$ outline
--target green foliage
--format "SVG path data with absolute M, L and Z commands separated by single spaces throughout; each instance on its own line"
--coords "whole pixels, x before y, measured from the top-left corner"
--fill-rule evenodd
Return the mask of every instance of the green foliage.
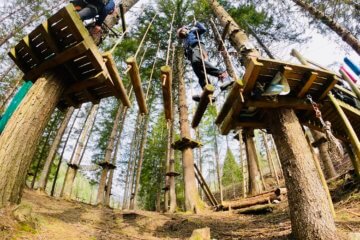
M 242 181 L 242 172 L 240 167 L 235 160 L 235 158 L 233 154 L 229 148 L 228 147 L 224 162 L 222 178 L 222 183 L 224 187 L 228 186 L 235 183 Z

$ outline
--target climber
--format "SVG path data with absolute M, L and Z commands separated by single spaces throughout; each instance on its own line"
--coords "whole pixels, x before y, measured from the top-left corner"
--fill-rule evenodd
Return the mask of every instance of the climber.
M 220 87 L 221 90 L 226 90 L 233 82 L 230 78 L 226 70 L 222 70 L 216 67 L 208 61 L 208 56 L 203 42 L 201 37 L 207 30 L 202 23 L 196 22 L 193 28 L 186 26 L 181 27 L 177 31 L 177 35 L 179 38 L 184 40 L 185 55 L 191 63 L 192 68 L 199 80 L 200 87 L 203 88 L 207 85 L 202 60 L 203 58 L 206 71 L 207 74 L 217 77 L 223 83 Z M 193 100 L 198 101 L 200 100 L 200 96 L 198 95 L 193 96 Z M 201 55 L 199 46 L 201 46 L 203 57 Z
M 74 5 L 80 16 L 81 20 L 86 20 L 94 18 L 97 16 L 99 16 L 96 18 L 95 27 L 91 30 L 91 34 L 101 34 L 102 30 L 102 28 L 101 27 L 107 15 L 112 14 L 115 9 L 115 5 L 114 0 L 74 0 L 72 1 L 71 1 Z

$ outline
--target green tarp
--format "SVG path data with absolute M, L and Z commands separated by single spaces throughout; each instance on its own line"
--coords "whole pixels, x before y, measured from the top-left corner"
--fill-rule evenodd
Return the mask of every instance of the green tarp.
M 21 102 L 22 100 L 26 95 L 33 84 L 31 81 L 27 81 L 29 82 L 26 82 L 22 85 L 14 96 L 3 115 L 1 116 L 0 123 L 0 134 L 1 134 L 10 118 Z

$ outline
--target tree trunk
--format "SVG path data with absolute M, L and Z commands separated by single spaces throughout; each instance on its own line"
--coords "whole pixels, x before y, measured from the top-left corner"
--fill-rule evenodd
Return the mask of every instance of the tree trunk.
M 255 157 L 257 168 L 259 173 L 263 188 L 263 190 L 266 190 L 267 186 L 266 188 L 266 184 L 264 178 L 264 177 L 260 163 L 260 159 L 259 159 L 257 154 L 255 142 L 256 141 L 253 137 L 252 139 L 251 137 L 252 141 L 254 141 L 254 150 L 255 150 L 254 152 L 256 156 L 256 159 Z
M 358 53 L 356 54 L 360 54 L 360 41 L 347 29 L 341 25 L 335 22 L 334 20 L 327 16 L 321 11 L 309 4 L 304 1 L 300 0 L 293 0 L 294 2 L 312 15 L 315 19 L 319 20 L 326 25 L 337 34 L 349 45 Z
M 256 152 L 255 145 L 253 138 L 253 129 L 244 129 L 243 135 L 245 144 L 246 146 L 246 151 L 248 163 L 248 173 L 249 177 L 248 182 L 248 190 L 249 195 L 256 195 L 262 192 L 262 188 L 260 182 L 260 178 L 259 171 L 257 165 L 257 159 L 256 161 L 257 156 Z
M 273 146 L 273 150 L 275 154 L 276 161 L 278 166 L 278 168 L 280 175 L 281 178 L 284 178 L 284 176 L 280 160 L 278 152 L 277 147 L 274 140 L 272 135 L 270 135 L 270 138 Z
M 147 115 L 145 121 L 143 128 L 142 138 L 141 140 L 140 147 L 140 151 L 139 158 L 137 166 L 136 178 L 134 190 L 130 204 L 130 209 L 135 209 L 136 207 L 136 197 L 137 197 L 140 180 L 142 165 L 144 156 L 144 152 L 146 144 L 147 136 L 147 131 L 149 123 L 150 117 L 151 116 Z
M 277 186 L 280 186 L 279 178 L 274 164 L 268 144 L 267 137 L 266 133 L 262 132 L 262 134 L 264 142 L 266 153 L 269 164 L 271 171 L 272 176 L 275 177 L 277 184 Z
M 111 158 L 114 148 L 115 141 L 116 137 L 116 134 L 118 131 L 119 122 L 121 117 L 123 105 L 119 102 L 118 101 L 118 106 L 113 124 L 113 126 L 107 145 L 104 158 L 104 162 L 109 163 L 110 163 Z M 109 168 L 105 167 L 103 167 L 98 189 L 97 200 L 97 204 L 105 205 L 104 199 L 106 182 L 106 178 L 108 171 L 109 173 Z
M 127 114 L 128 107 L 123 107 L 122 109 L 122 113 L 121 115 L 123 116 L 119 128 L 118 137 L 114 153 L 113 155 L 112 164 L 116 164 L 118 150 L 120 146 L 121 142 L 121 138 L 124 125 Z M 109 177 L 108 179 L 105 197 L 105 202 L 106 206 L 109 206 L 110 201 L 110 197 L 112 188 L 112 180 L 114 172 L 114 169 L 110 169 Z
M 274 139 L 277 146 L 283 146 L 279 151 L 280 159 L 284 174 L 286 186 L 288 190 L 288 197 L 290 212 L 290 217 L 292 225 L 292 232 L 296 239 L 340 239 L 337 235 L 335 226 L 324 188 L 323 188 L 313 161 L 311 152 L 304 135 L 298 120 L 293 110 L 283 109 L 271 110 L 270 121 L 272 127 Z
M 169 188 L 170 186 L 169 192 L 170 204 L 169 209 L 169 213 L 174 213 L 176 209 L 177 205 L 176 198 L 176 193 L 175 178 L 174 176 L 170 176 L 169 179 Z M 170 152 L 169 171 L 171 172 L 175 172 L 175 158 L 174 149 L 172 148 L 170 148 Z M 169 127 L 170 129 L 170 139 L 172 143 L 174 139 L 174 120 L 172 119 Z
M 32 87 L 10 119 L 1 136 L 0 141 L 0 180 L 0 208 L 8 203 L 18 203 L 21 199 L 21 195 L 28 169 L 36 150 L 37 145 L 40 139 L 41 135 L 65 88 L 63 79 L 59 78 L 60 74 L 53 73 L 49 73 L 38 79 Z
M 328 142 L 324 142 L 326 143 L 322 143 L 318 146 L 320 157 L 321 161 L 322 160 L 325 172 L 325 173 L 327 179 L 335 177 L 337 174 L 335 169 L 333 163 L 332 159 L 329 153 Z M 315 141 L 316 141 L 322 138 L 326 138 L 325 134 L 322 133 L 315 130 L 312 130 L 311 132 L 313 136 Z
M 123 198 L 123 202 L 122 209 L 127 209 L 128 207 L 128 195 L 130 182 L 131 176 L 130 178 L 132 166 L 132 162 L 136 160 L 133 159 L 135 158 L 134 153 L 137 146 L 137 131 L 138 127 L 140 124 L 141 115 L 138 111 L 135 127 L 136 125 L 136 129 L 133 134 L 132 140 L 130 146 L 131 146 L 130 155 L 127 168 L 127 172 L 125 180 L 124 194 Z
M 215 129 L 214 136 L 214 149 L 216 164 L 216 170 L 218 182 L 219 191 L 220 195 L 220 204 L 222 204 L 223 200 L 223 190 L 221 177 L 220 164 L 219 153 L 218 148 L 218 144 L 216 134 L 217 134 L 216 129 L 215 123 L 214 125 L 214 131 Z
M 56 153 L 57 150 L 61 142 L 61 140 L 68 124 L 74 111 L 74 107 L 69 107 L 55 137 L 44 165 L 41 175 L 40 174 L 39 186 L 38 186 L 40 190 L 45 191 L 46 185 L 50 171 L 52 163 L 53 163 Z
M 185 207 L 186 211 L 196 212 L 194 213 L 200 212 L 203 204 L 197 190 L 195 178 L 193 152 L 191 148 L 186 148 L 182 150 L 182 154 L 183 174 L 185 193 Z M 176 78 L 178 82 L 179 92 L 178 96 L 179 100 L 178 109 L 179 107 L 179 112 L 180 130 L 181 138 L 185 137 L 190 138 L 190 130 L 188 118 L 188 109 L 186 101 L 186 95 L 184 77 L 184 54 L 182 49 L 178 49 L 176 52 L 176 62 L 175 66 L 176 70 L 175 78 Z
M 74 151 L 74 157 L 71 158 L 70 162 L 72 165 L 68 167 L 68 170 L 65 178 L 64 183 L 62 194 L 62 197 L 66 199 L 70 199 L 73 185 L 77 172 L 78 167 L 80 164 L 81 158 L 81 154 L 84 149 L 85 143 L 87 138 L 90 137 L 89 134 L 93 126 L 98 109 L 99 105 L 95 103 L 91 108 L 87 117 L 80 135 L 78 144 L 75 145 L 76 147 Z
M 59 162 L 56 168 L 56 170 L 54 178 L 51 189 L 51 191 L 50 195 L 53 196 L 55 191 L 55 188 L 59 171 L 61 166 L 62 161 L 64 153 L 66 149 L 67 144 L 70 138 L 72 130 L 73 129 L 80 112 L 80 110 L 79 110 L 76 115 L 72 124 L 69 130 L 69 132 L 64 143 L 64 145 L 60 155 Z
M 49 127 L 48 133 L 46 135 L 45 139 L 41 148 L 39 157 L 38 157 L 35 170 L 31 184 L 31 188 L 33 189 L 35 184 L 36 178 L 38 174 L 39 168 L 40 170 L 40 165 L 46 151 L 47 145 L 49 144 L 49 140 L 52 132 L 54 129 L 55 128 L 57 119 L 59 116 L 58 112 L 57 115 L 53 120 L 50 126 Z
M 238 134 L 239 136 L 239 142 L 240 158 L 242 170 L 242 197 L 245 198 L 246 196 L 246 186 L 245 169 L 245 159 L 243 155 L 243 141 L 242 130 L 239 130 Z

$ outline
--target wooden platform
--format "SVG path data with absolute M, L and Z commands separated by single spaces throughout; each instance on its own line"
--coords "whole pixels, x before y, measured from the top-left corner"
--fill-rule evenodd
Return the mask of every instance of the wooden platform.
M 320 103 L 320 108 L 324 116 L 324 119 L 332 122 L 336 136 L 344 136 L 345 133 L 334 108 L 327 98 L 328 93 L 334 88 L 338 80 L 338 76 L 332 72 L 318 69 L 311 67 L 268 59 L 258 58 L 253 58 L 247 68 L 244 76 L 243 81 L 237 81 L 231 89 L 225 102 L 217 117 L 216 122 L 220 127 L 222 134 L 226 135 L 231 130 L 241 127 L 264 128 L 269 128 L 266 124 L 266 112 L 275 108 L 290 108 L 294 109 L 301 121 L 311 127 L 315 127 L 319 125 L 311 105 L 306 99 L 306 95 L 310 94 L 315 102 Z M 284 96 L 278 96 L 275 98 L 253 95 L 257 82 L 264 85 L 271 82 L 274 77 L 280 71 L 288 80 L 291 90 L 289 94 Z M 342 102 L 342 107 L 356 130 L 358 135 L 360 134 L 360 111 Z
M 182 150 L 186 148 L 197 148 L 202 146 L 203 145 L 199 142 L 195 140 L 185 137 L 172 143 L 171 147 L 176 150 Z
M 67 82 L 68 86 L 61 99 L 59 105 L 61 107 L 74 106 L 78 106 L 83 103 L 88 102 L 98 103 L 102 98 L 113 96 L 121 99 L 124 104 L 129 107 L 130 104 L 122 82 L 120 78 L 115 78 L 113 74 L 108 74 L 110 72 L 119 74 L 114 64 L 105 64 L 109 60 L 109 56 L 102 56 L 79 17 L 73 5 L 69 4 L 33 30 L 30 34 L 25 37 L 14 47 L 10 50 L 9 55 L 20 69 L 24 72 L 24 79 L 33 81 L 34 82 L 46 72 L 55 69 L 59 69 L 69 76 Z

